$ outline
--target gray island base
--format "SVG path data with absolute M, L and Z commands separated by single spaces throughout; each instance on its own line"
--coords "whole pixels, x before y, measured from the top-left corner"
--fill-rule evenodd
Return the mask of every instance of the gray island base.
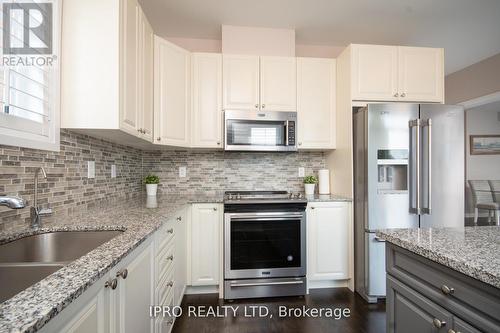
M 376 234 L 386 240 L 387 304 L 387 332 L 402 333 L 446 332 L 451 333 L 500 332 L 500 289 L 497 285 L 500 274 L 498 263 L 500 243 L 498 239 L 500 228 L 486 227 L 490 230 L 474 228 L 462 231 L 462 237 L 456 237 L 456 230 L 423 230 L 383 230 Z M 472 262 L 475 248 L 482 258 Z M 481 263 L 485 258 L 491 256 L 489 264 Z M 485 245 L 491 252 L 486 253 L 480 251 Z M 467 255 L 459 255 L 464 248 L 468 250 Z M 480 239 L 482 243 L 475 247 L 473 242 Z M 448 244 L 439 242 L 448 240 Z M 459 243 L 466 242 L 467 246 Z

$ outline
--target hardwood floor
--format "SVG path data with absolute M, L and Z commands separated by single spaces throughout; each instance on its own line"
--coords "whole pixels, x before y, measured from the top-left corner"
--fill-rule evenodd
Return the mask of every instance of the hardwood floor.
M 336 332 L 347 333 L 384 333 L 386 328 L 385 301 L 377 304 L 367 304 L 358 294 L 352 293 L 348 288 L 336 288 L 334 289 L 319 289 L 311 290 L 311 294 L 304 297 L 267 298 L 246 300 L 237 300 L 230 302 L 217 299 L 219 294 L 191 295 L 185 295 L 182 303 L 183 315 L 176 319 L 173 332 L 180 333 L 194 332 L 199 333 L 216 333 L 220 332 L 229 333 L 277 332 L 306 333 Z M 289 309 L 306 307 L 307 308 L 350 308 L 350 314 L 349 318 L 342 318 L 338 320 L 334 318 L 305 318 L 287 317 L 279 318 L 279 306 L 284 306 Z M 216 307 L 227 306 L 238 307 L 238 314 L 234 317 L 231 310 L 229 316 L 220 318 L 216 317 L 201 318 L 188 314 L 189 309 L 208 309 L 199 306 L 209 306 Z M 273 316 L 261 317 L 245 317 L 244 310 L 253 305 L 266 307 Z

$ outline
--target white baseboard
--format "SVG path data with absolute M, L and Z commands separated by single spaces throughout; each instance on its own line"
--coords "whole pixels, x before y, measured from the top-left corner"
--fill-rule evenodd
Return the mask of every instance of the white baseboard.
M 188 295 L 197 294 L 204 294 L 219 293 L 219 286 L 217 285 L 211 285 L 207 286 L 186 286 L 186 288 L 184 294 Z
M 310 289 L 331 288 L 338 288 L 345 287 L 349 288 L 349 283 L 350 279 L 346 280 L 318 280 L 320 281 L 313 280 L 309 280 L 308 279 L 307 284 L 308 294 Z

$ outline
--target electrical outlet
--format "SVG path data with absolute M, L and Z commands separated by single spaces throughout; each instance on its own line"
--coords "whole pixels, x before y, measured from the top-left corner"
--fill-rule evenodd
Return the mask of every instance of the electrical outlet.
M 298 176 L 301 177 L 305 177 L 305 168 L 303 167 L 299 167 L 298 170 Z
M 185 166 L 181 166 L 180 168 L 179 166 L 179 177 L 183 178 L 186 177 L 187 168 Z
M 116 167 L 117 166 L 113 164 L 112 166 L 111 164 L 111 178 L 116 178 L 117 176 Z
M 87 178 L 92 179 L 90 178 L 95 178 L 95 161 L 88 161 L 88 169 Z

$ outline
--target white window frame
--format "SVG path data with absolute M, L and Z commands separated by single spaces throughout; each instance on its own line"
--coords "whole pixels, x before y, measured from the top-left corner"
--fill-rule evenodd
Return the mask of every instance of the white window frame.
M 53 53 L 56 57 L 51 70 L 51 94 L 49 119 L 47 132 L 48 136 L 33 134 L 18 129 L 30 125 L 31 121 L 26 119 L 6 114 L 0 109 L 0 145 L 6 145 L 45 150 L 54 151 L 60 151 L 60 70 L 61 38 L 62 16 L 62 0 L 49 0 L 53 5 L 53 39 L 52 43 L 53 49 Z

